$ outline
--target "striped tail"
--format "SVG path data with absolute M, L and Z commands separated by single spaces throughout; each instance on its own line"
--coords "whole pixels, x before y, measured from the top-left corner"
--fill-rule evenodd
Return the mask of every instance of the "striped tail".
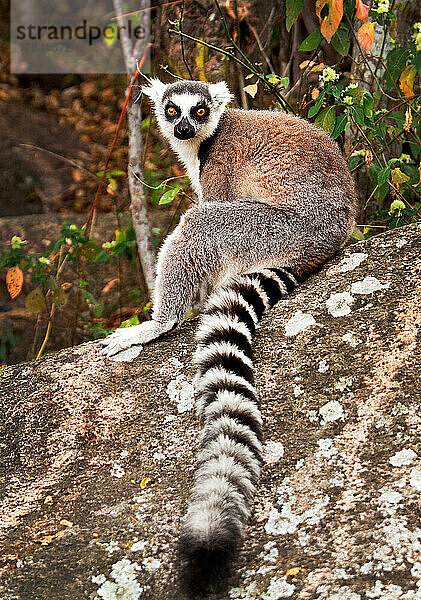
M 297 286 L 298 279 L 285 269 L 262 269 L 258 272 L 235 277 L 226 285 L 218 289 L 209 299 L 197 333 L 198 347 L 195 355 L 197 400 L 197 412 L 203 423 L 197 469 L 190 501 L 181 531 L 180 546 L 184 580 L 189 588 L 197 593 L 214 590 L 228 575 L 231 560 L 242 539 L 244 529 L 250 515 L 249 503 L 253 497 L 259 476 L 262 457 L 262 421 L 254 385 L 251 343 L 256 327 L 265 309 L 270 308 Z

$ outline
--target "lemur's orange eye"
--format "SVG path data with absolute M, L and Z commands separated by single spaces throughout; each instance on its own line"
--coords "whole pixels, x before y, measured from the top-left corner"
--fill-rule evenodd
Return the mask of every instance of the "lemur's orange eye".
M 200 117 L 204 116 L 206 112 L 204 108 L 199 108 L 196 110 L 196 114 Z
M 169 116 L 174 116 L 176 113 L 176 109 L 173 107 L 168 107 L 166 110 L 166 114 Z

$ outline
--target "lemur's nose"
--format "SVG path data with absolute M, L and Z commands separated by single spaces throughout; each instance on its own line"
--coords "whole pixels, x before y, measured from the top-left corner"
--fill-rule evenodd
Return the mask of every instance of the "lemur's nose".
M 194 137 L 196 132 L 194 126 L 191 125 L 185 116 L 174 128 L 174 133 L 175 137 L 179 139 L 184 140 L 190 139 Z

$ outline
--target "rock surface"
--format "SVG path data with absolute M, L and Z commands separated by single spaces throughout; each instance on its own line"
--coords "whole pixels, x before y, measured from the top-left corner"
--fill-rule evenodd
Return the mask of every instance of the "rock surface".
M 266 434 L 266 461 L 245 543 L 227 592 L 210 597 L 214 599 L 383 600 L 421 599 L 421 542 L 420 515 L 421 467 L 419 387 L 421 304 L 420 266 L 421 228 L 415 224 L 350 247 L 266 316 L 255 340 L 256 373 Z M 190 487 L 199 425 L 192 410 L 191 357 L 195 322 L 189 322 L 183 329 L 148 347 L 133 364 L 104 363 L 94 342 L 47 356 L 39 362 L 8 367 L 1 376 L 1 406 L 2 568 L 0 595 L 3 600 L 78 600 L 83 598 L 111 600 L 181 600 L 175 565 L 177 534 Z

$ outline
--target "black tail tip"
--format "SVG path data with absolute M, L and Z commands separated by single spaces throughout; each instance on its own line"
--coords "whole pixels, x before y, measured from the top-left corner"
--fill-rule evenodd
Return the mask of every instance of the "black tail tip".
M 191 536 L 185 535 L 179 539 L 179 553 L 181 586 L 188 596 L 194 599 L 199 598 L 203 598 L 213 593 L 224 591 L 227 587 L 233 559 L 236 553 L 236 545 L 228 543 L 222 547 L 206 548 Z

